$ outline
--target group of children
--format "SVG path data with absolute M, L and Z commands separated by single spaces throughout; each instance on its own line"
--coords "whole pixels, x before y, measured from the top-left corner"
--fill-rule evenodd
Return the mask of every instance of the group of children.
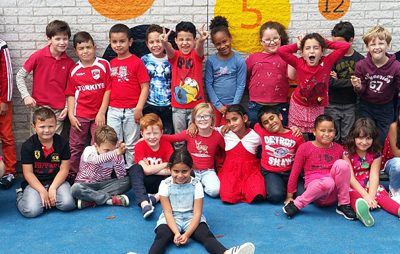
M 50 22 L 46 29 L 48 45 L 31 55 L 16 76 L 17 85 L 26 106 L 32 108 L 33 135 L 22 145 L 21 156 L 24 179 L 21 188 L 17 190 L 17 207 L 25 217 L 36 217 L 53 206 L 63 211 L 105 204 L 127 206 L 130 202 L 125 192 L 132 188 L 136 204 L 141 208 L 144 219 L 152 215 L 156 203 L 160 201 L 163 211 L 157 223 L 155 240 L 149 253 L 163 253 L 168 244 L 185 245 L 190 237 L 202 242 L 210 253 L 254 253 L 254 244 L 246 243 L 228 250 L 218 242 L 210 231 L 202 214 L 204 192 L 211 197 L 219 197 L 224 203 L 259 202 L 284 203 L 283 212 L 291 218 L 311 202 L 322 206 L 338 204 L 336 211 L 349 220 L 359 218 L 366 227 L 375 224 L 369 210 L 380 207 L 400 218 L 400 165 L 399 116 L 394 116 L 400 79 L 400 67 L 394 56 L 386 53 L 391 37 L 387 30 L 379 26 L 369 30 L 363 38 L 369 51 L 366 60 L 351 47 L 355 31 L 350 22 L 339 22 L 332 31 L 333 40 L 329 41 L 316 33 L 308 34 L 290 45 L 284 25 L 270 20 L 260 27 L 260 43 L 264 51 L 252 54 L 245 60 L 231 48 L 232 38 L 226 18 L 218 16 L 211 21 L 210 35 L 217 52 L 206 59 L 205 84 L 210 103 L 206 103 L 203 87 L 202 65 L 204 58 L 204 45 L 209 33 L 202 28 L 196 40 L 196 27 L 190 22 L 181 22 L 175 27 L 177 51 L 169 41 L 170 32 L 157 25 L 149 25 L 145 39 L 150 53 L 140 59 L 128 51 L 133 42 L 128 26 L 121 24 L 114 25 L 109 32 L 110 46 L 118 56 L 109 62 L 96 56 L 96 45 L 88 32 L 78 32 L 73 37 L 73 47 L 79 60 L 75 65 L 65 53 L 71 33 L 67 23 L 57 20 Z M 383 152 L 387 161 L 384 167 L 390 177 L 390 196 L 379 183 Z M 69 143 L 61 138 L 62 121 L 67 115 L 71 124 Z M 247 83 L 250 98 L 247 111 L 240 103 Z M 296 79 L 297 86 L 288 104 L 289 79 Z M 27 91 L 26 78 L 33 71 L 32 95 Z M 10 102 L 1 98 L 1 119 Z M 356 120 L 357 93 L 360 99 L 358 112 L 361 117 Z M 380 152 L 389 129 L 385 149 Z M 332 49 L 331 53 L 324 56 L 325 49 Z M 301 57 L 294 55 L 300 49 Z M 261 145 L 261 157 L 258 150 Z

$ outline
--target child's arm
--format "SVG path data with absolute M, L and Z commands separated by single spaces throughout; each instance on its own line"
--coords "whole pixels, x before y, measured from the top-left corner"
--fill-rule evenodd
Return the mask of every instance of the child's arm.
M 294 54 L 295 53 L 298 51 L 298 43 L 294 43 L 292 44 L 286 45 L 279 47 L 277 52 L 282 59 L 290 65 L 294 67 L 295 68 L 297 67 L 297 63 L 298 59 Z
M 369 183 L 369 188 L 368 192 L 371 197 L 374 198 L 375 204 L 376 205 L 372 208 L 376 208 L 378 205 L 375 199 L 379 184 L 379 174 L 381 163 L 381 156 L 378 156 L 380 157 L 374 159 L 370 168 Z
M 166 51 L 166 52 L 168 59 L 172 59 L 174 57 L 175 51 L 170 42 L 168 42 L 169 35 L 171 34 L 172 30 L 169 30 L 167 34 L 164 26 L 163 28 L 163 32 L 164 33 L 160 34 L 159 38 L 163 46 Z
M 203 24 L 202 28 L 197 32 L 200 34 L 200 38 L 196 41 L 196 45 L 195 48 L 196 52 L 199 57 L 203 57 L 204 55 L 204 43 L 207 39 L 209 35 L 208 31 L 205 31 L 204 28 L 205 24 Z
M 168 197 L 160 195 L 160 202 L 162 206 L 163 212 L 168 226 L 174 234 L 174 242 L 177 246 L 178 245 L 180 244 L 178 240 L 178 239 L 181 235 L 176 223 L 174 216 L 173 218 L 173 213 L 171 205 Z
M 216 93 L 215 92 L 213 85 L 214 84 L 213 67 L 211 62 L 209 59 L 206 61 L 205 68 L 205 80 L 206 88 L 209 98 L 211 102 L 218 110 L 222 107 L 224 106 L 219 100 L 219 99 Z
M 143 116 L 142 111 L 147 100 L 148 95 L 149 91 L 149 83 L 147 82 L 145 83 L 140 84 L 141 88 L 139 99 L 134 111 L 134 119 L 136 123 L 139 123 L 141 117 Z
M 71 127 L 75 128 L 79 131 L 82 131 L 80 127 L 81 125 L 79 121 L 75 116 L 74 114 L 75 108 L 75 97 L 73 96 L 69 96 L 67 97 L 68 109 L 68 116 L 70 121 Z
M 63 183 L 64 183 L 68 175 L 70 165 L 69 164 L 69 160 L 62 160 L 61 162 L 60 169 L 53 181 L 48 190 L 48 195 L 50 200 L 51 206 L 55 206 L 56 204 L 56 193 L 59 186 Z
M 288 64 L 288 78 L 292 80 L 296 80 L 296 69 L 292 66 Z
M 96 116 L 95 121 L 96 125 L 100 127 L 101 126 L 105 125 L 105 114 L 106 114 L 109 103 L 110 95 L 110 90 L 106 90 L 103 96 L 102 103 L 98 112 Z M 70 107 L 69 105 L 68 108 Z
M 29 74 L 24 68 L 21 68 L 18 72 L 16 76 L 16 79 L 17 87 L 21 95 L 21 97 L 27 107 L 32 107 L 36 106 L 36 102 L 35 99 L 32 98 L 28 91 L 26 83 L 26 79 Z
M 51 203 L 49 197 L 48 191 L 46 189 L 38 179 L 34 173 L 33 170 L 33 165 L 31 164 L 22 164 L 23 175 L 28 184 L 34 189 L 38 192 L 41 198 L 42 206 L 46 208 L 47 209 L 51 208 Z
M 304 143 L 306 144 L 301 145 L 297 151 L 295 157 L 288 181 L 287 194 L 286 200 L 283 202 L 286 204 L 293 200 L 294 194 L 297 190 L 297 185 L 298 179 L 303 168 L 306 162 L 305 149 L 307 148 L 306 145 L 308 143 Z
M 154 165 L 150 165 L 144 160 L 142 160 L 137 163 L 142 166 L 143 170 L 145 175 L 166 175 L 164 176 L 170 175 L 170 171 L 168 167 L 168 162 L 163 162 L 159 164 Z
M 185 133 L 188 131 L 186 130 L 185 130 L 181 132 L 176 134 L 163 134 L 162 138 L 171 143 L 178 142 L 186 141 L 188 140 L 188 136 L 189 134 Z
M 235 95 L 232 104 L 240 104 L 241 100 L 242 99 L 246 84 L 246 79 L 247 69 L 246 65 L 244 61 L 240 61 L 239 63 L 238 61 L 238 70 L 236 74 L 237 81 L 237 85 Z
M 360 95 L 364 93 L 367 89 L 367 83 L 365 79 L 364 74 L 365 74 L 363 70 L 362 65 L 364 61 L 360 61 L 356 63 L 354 74 L 355 75 L 351 76 L 351 81 L 355 92 Z
M 329 40 L 325 39 L 325 43 L 326 43 L 328 49 L 332 49 L 333 50 L 327 57 L 327 58 L 330 62 L 330 63 L 333 67 L 333 64 L 344 56 L 348 50 L 350 48 L 351 44 L 347 42 L 339 41 L 334 42 Z
M 187 243 L 188 240 L 191 236 L 198 226 L 201 220 L 202 211 L 203 205 L 203 198 L 199 198 L 194 200 L 194 203 L 193 216 L 192 220 L 184 234 L 181 235 L 179 241 L 179 243 L 183 245 Z

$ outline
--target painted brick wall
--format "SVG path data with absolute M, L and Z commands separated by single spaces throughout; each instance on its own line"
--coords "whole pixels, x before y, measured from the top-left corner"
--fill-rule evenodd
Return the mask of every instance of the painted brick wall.
M 98 55 L 102 55 L 108 44 L 108 30 L 115 23 L 122 22 L 131 27 L 142 24 L 157 23 L 173 29 L 175 24 L 182 20 L 192 21 L 198 26 L 208 22 L 214 15 L 214 6 L 220 1 L 230 2 L 241 7 L 243 3 L 251 4 L 257 2 L 268 5 L 274 3 L 283 3 L 290 4 L 290 13 L 278 13 L 282 10 L 276 6 L 271 6 L 272 12 L 289 17 L 289 33 L 291 38 L 311 32 L 319 32 L 326 36 L 330 36 L 330 30 L 338 20 L 328 20 L 321 15 L 318 8 L 318 0 L 286 0 L 282 1 L 274 0 L 195 0 L 155 0 L 152 6 L 141 16 L 127 20 L 121 21 L 113 20 L 99 14 L 87 0 L 0 0 L 0 37 L 8 42 L 10 49 L 15 73 L 19 70 L 29 55 L 46 44 L 45 29 L 47 23 L 54 19 L 61 19 L 67 21 L 70 25 L 73 33 L 82 30 L 90 31 L 98 46 Z M 361 40 L 362 34 L 370 27 L 378 24 L 386 26 L 393 34 L 393 41 L 391 51 L 394 52 L 400 49 L 400 0 L 351 0 L 349 9 L 341 19 L 351 21 L 355 27 L 356 31 L 355 48 L 365 54 L 365 48 Z M 14 124 L 14 132 L 18 147 L 29 136 L 28 111 L 22 103 L 19 93 L 15 87 L 14 96 Z M 205 46 L 210 49 L 206 51 L 209 55 L 214 52 L 212 45 L 209 41 Z M 128 5 L 128 0 L 119 2 Z M 74 56 L 71 50 L 68 50 L 69 55 Z M 259 40 L 253 37 L 247 40 Z M 263 22 L 269 18 L 264 16 Z M 143 2 L 136 0 L 137 4 Z

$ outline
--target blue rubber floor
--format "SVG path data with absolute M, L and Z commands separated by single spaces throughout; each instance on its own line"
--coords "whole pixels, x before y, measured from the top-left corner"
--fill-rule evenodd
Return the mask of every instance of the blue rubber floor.
M 206 197 L 204 204 L 204 213 L 211 229 L 218 239 L 227 247 L 250 241 L 254 243 L 258 254 L 275 253 L 336 253 L 351 254 L 374 253 L 400 253 L 400 223 L 399 219 L 382 210 L 374 211 L 375 225 L 371 228 L 366 228 L 358 221 L 347 221 L 341 216 L 335 213 L 335 207 L 322 208 L 312 205 L 308 206 L 292 219 L 287 219 L 281 209 L 281 205 L 273 205 L 266 203 L 252 205 L 244 204 L 228 205 L 222 204 L 220 200 Z M 0 253 L 82 253 L 86 254 L 95 253 L 147 253 L 155 235 L 153 230 L 162 207 L 158 204 L 154 216 L 147 221 L 142 218 L 140 209 L 133 204 L 132 192 L 127 192 L 131 202 L 131 207 L 119 207 L 105 206 L 74 211 L 66 213 L 55 210 L 48 211 L 38 218 L 30 219 L 25 218 L 20 215 L 15 205 L 15 188 L 5 191 L 0 189 L 0 234 L 2 238 L 0 249 Z M 187 246 L 181 247 L 170 246 L 167 253 L 185 253 L 198 254 L 207 253 L 201 245 L 191 240 Z

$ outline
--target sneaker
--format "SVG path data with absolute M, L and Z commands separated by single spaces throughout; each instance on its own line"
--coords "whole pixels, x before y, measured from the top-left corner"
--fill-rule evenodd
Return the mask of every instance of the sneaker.
M 126 195 L 122 194 L 124 195 L 118 195 L 112 196 L 112 205 L 125 206 L 125 207 L 129 206 L 129 199 Z
M 8 189 L 12 187 L 15 178 L 13 174 L 7 174 L 0 178 L 0 187 L 4 189 Z
M 79 199 L 77 201 L 77 208 L 79 209 L 83 209 L 87 207 L 95 207 L 97 204 L 93 201 L 87 201 Z
M 253 243 L 248 242 L 243 244 L 242 245 L 230 248 L 228 251 L 229 254 L 253 254 L 255 250 L 255 247 Z
M 290 201 L 289 203 L 282 208 L 283 212 L 287 215 L 288 218 L 292 218 L 295 214 L 297 214 L 299 210 L 295 205 L 293 201 Z
M 18 188 L 17 190 L 16 188 L 16 194 L 18 194 L 24 191 L 23 190 L 22 188 Z
M 148 194 L 149 200 L 151 205 L 154 206 L 156 205 L 157 201 L 156 196 L 155 198 L 155 194 Z
M 364 199 L 360 198 L 356 200 L 356 211 L 357 217 L 366 227 L 370 227 L 374 225 L 374 220 L 371 214 L 370 215 L 370 210 L 368 205 L 366 201 Z
M 153 214 L 154 210 L 154 206 L 153 206 L 149 204 L 149 205 L 144 206 L 142 209 L 143 218 L 145 219 L 149 217 L 149 216 Z
M 356 219 L 356 214 L 353 209 L 349 204 L 345 205 L 341 205 L 337 206 L 336 211 L 338 214 L 342 215 L 348 220 L 352 220 Z

